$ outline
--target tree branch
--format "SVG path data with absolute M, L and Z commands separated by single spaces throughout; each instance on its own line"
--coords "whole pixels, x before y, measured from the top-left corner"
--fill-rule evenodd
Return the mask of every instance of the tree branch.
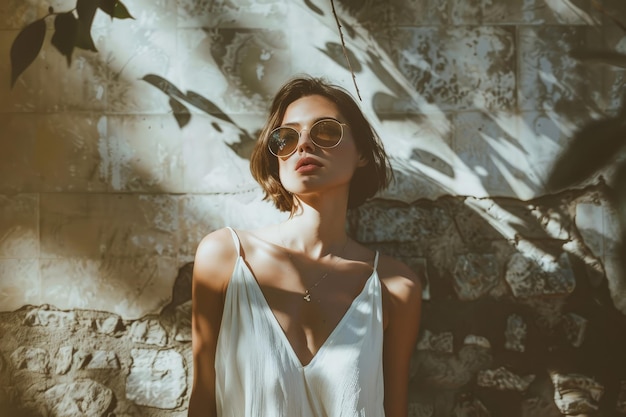
M 359 101 L 362 101 L 359 90 L 356 80 L 355 74 L 352 68 L 347 52 L 344 39 L 343 33 L 341 29 L 341 25 L 335 9 L 334 0 L 330 0 L 331 5 L 333 14 L 336 22 L 340 37 L 342 47 L 344 55 L 346 59 L 347 64 L 352 76 L 353 81 Z

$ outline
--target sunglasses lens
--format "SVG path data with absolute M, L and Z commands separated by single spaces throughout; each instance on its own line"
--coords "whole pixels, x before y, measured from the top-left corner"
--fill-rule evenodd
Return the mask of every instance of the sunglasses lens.
M 279 127 L 270 134 L 269 143 L 269 148 L 272 153 L 277 156 L 285 156 L 290 154 L 296 147 L 299 139 L 299 133 L 291 128 Z
M 336 146 L 342 138 L 342 127 L 339 122 L 332 120 L 323 120 L 316 123 L 311 129 L 310 134 L 313 141 L 317 146 L 324 148 L 328 148 Z

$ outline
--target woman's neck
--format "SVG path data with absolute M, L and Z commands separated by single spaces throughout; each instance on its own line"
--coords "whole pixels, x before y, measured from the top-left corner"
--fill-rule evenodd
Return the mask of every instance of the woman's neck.
M 345 231 L 346 215 L 346 208 L 344 203 L 341 207 L 330 203 L 338 201 L 334 199 L 329 199 L 313 206 L 301 200 L 295 214 L 279 226 L 280 238 L 284 245 L 297 252 L 303 253 L 313 259 L 318 259 L 329 254 L 337 255 L 345 245 L 348 238 Z

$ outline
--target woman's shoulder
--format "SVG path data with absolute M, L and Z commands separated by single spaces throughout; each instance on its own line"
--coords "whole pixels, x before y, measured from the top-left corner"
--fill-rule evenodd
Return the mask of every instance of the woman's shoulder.
M 392 295 L 403 298 L 413 298 L 417 296 L 421 296 L 422 278 L 405 263 L 388 255 L 380 254 L 377 272 L 381 281 Z
M 221 228 L 206 235 L 199 243 L 196 252 L 194 262 L 194 280 L 213 286 L 217 285 L 221 286 L 227 282 L 232 273 L 235 262 L 238 256 L 236 244 L 230 229 L 228 228 Z
M 225 227 L 214 231 L 204 236 L 198 245 L 196 253 L 196 258 L 201 257 L 195 261 L 203 260 L 215 256 L 228 256 L 231 251 L 233 255 L 236 255 L 236 245 L 230 228 Z

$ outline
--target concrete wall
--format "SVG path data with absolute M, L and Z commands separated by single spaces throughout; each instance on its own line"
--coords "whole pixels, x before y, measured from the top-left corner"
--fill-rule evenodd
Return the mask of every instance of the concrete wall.
M 136 20 L 113 20 L 99 12 L 92 33 L 99 53 L 76 51 L 71 67 L 49 43 L 52 23 L 41 54 L 11 90 L 9 60 L 0 62 L 0 416 L 185 416 L 191 378 L 189 307 L 190 270 L 195 247 L 203 235 L 225 225 L 243 228 L 284 218 L 261 195 L 248 170 L 248 156 L 274 91 L 288 78 L 301 72 L 326 76 L 357 94 L 344 58 L 334 17 L 328 1 L 278 1 L 126 0 L 125 4 Z M 350 232 L 360 242 L 401 258 L 427 276 L 422 330 L 411 370 L 410 416 L 538 416 L 626 414 L 626 300 L 616 247 L 619 233 L 604 181 L 592 180 L 584 188 L 548 195 L 542 190 L 553 162 L 579 126 L 617 111 L 624 87 L 624 70 L 580 62 L 567 55 L 573 47 L 601 47 L 626 51 L 625 33 L 587 1 L 546 0 L 466 1 L 335 1 L 365 113 L 382 136 L 396 172 L 396 181 L 387 192 L 350 214 Z M 0 6 L 0 55 L 7 57 L 13 40 L 24 25 L 45 15 L 50 4 L 59 12 L 73 9 L 74 1 L 5 0 Z M 192 117 L 182 129 L 177 122 L 185 113 L 178 107 L 174 116 L 168 95 L 149 82 L 156 76 Z M 618 0 L 601 2 L 618 17 L 626 16 L 623 4 Z

